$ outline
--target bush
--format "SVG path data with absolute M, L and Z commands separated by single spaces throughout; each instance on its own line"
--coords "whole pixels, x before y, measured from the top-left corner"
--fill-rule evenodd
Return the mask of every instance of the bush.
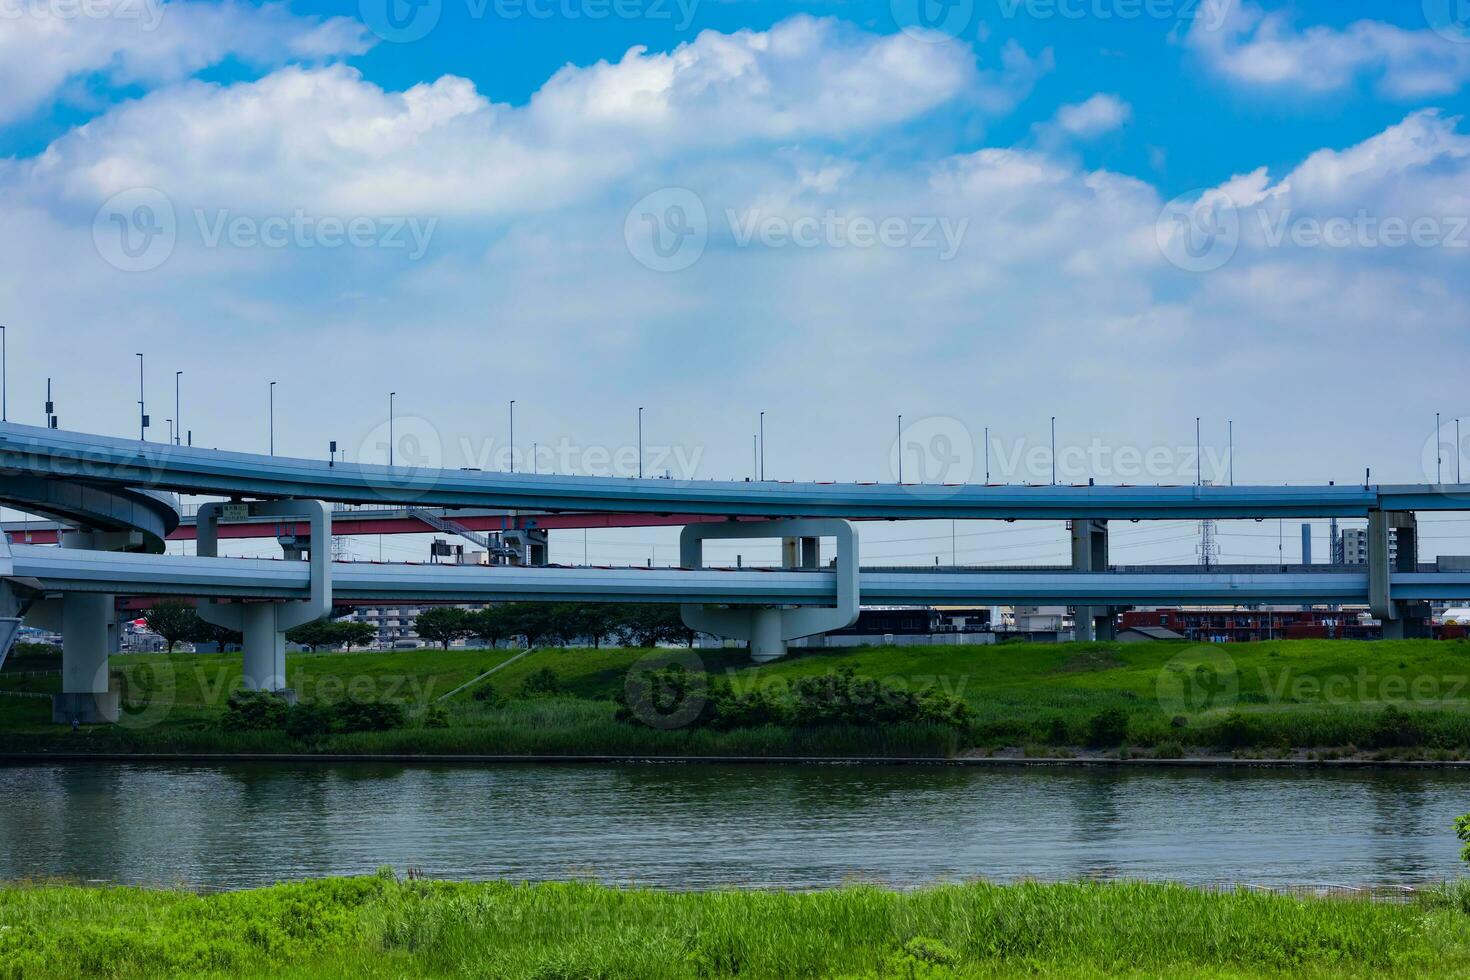
M 554 670 L 548 667 L 542 667 L 528 675 L 522 683 L 520 693 L 522 697 L 552 696 L 564 693 L 565 689 L 558 676 Z
M 252 690 L 241 690 L 230 695 L 221 724 L 225 730 L 238 732 L 251 731 L 279 730 L 284 727 L 289 707 L 283 698 L 272 692 Z
M 450 721 L 448 711 L 441 705 L 431 705 L 424 714 L 422 723 L 424 728 L 446 729 L 450 727 Z
M 1457 818 L 1455 826 L 1457 834 L 1460 841 L 1465 842 L 1461 855 L 1466 862 L 1470 862 L 1470 814 Z
M 356 701 L 348 700 L 337 704 L 333 710 L 335 717 L 334 730 L 345 733 L 375 731 L 385 731 L 404 726 L 405 713 L 402 705 L 392 702 Z
M 1237 712 L 1231 712 L 1216 727 L 1216 744 L 1227 749 L 1242 749 L 1256 744 L 1258 738 L 1256 728 L 1248 718 Z
M 1389 704 L 1374 720 L 1370 735 L 1370 746 L 1378 748 L 1403 747 L 1421 745 L 1424 739 L 1424 732 L 1413 716 L 1396 706 Z
M 497 688 L 489 684 L 484 684 L 475 690 L 472 696 L 474 700 L 482 703 L 488 707 L 500 707 L 506 702 L 506 698 Z
M 296 704 L 289 709 L 285 722 L 285 732 L 292 738 L 305 742 L 312 742 L 322 739 L 331 733 L 334 720 L 334 713 L 331 706 L 313 702 Z
M 1121 745 L 1127 740 L 1128 716 L 1121 708 L 1109 708 L 1098 712 L 1088 720 L 1088 746 L 1095 748 L 1113 748 Z
M 1047 743 L 1054 746 L 1063 746 L 1073 744 L 1073 736 L 1066 718 L 1061 715 L 1054 715 L 1047 722 Z

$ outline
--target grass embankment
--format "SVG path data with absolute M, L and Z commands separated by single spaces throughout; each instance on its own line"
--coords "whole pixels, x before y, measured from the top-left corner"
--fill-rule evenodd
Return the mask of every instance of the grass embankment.
M 474 687 L 451 698 L 432 728 L 427 704 L 513 655 L 512 651 L 471 650 L 289 655 L 288 678 L 303 700 L 386 699 L 409 704 L 408 726 L 390 731 L 335 734 L 305 744 L 278 731 L 228 732 L 219 723 L 226 697 L 241 673 L 239 655 L 114 657 L 117 682 L 134 706 L 125 725 L 70 733 L 49 726 L 46 701 L 0 697 L 0 728 L 11 748 L 127 751 L 702 755 L 947 756 L 969 749 L 1053 756 L 1089 750 L 1167 758 L 1209 754 L 1470 758 L 1470 642 L 1307 640 L 1218 646 L 1086 644 L 882 648 L 798 651 L 781 661 L 754 668 L 742 651 L 699 651 L 705 669 L 738 691 L 781 690 L 841 667 L 910 691 L 935 688 L 962 699 L 974 714 L 963 730 L 939 724 L 767 724 L 723 730 L 695 725 L 661 729 L 615 719 L 615 696 L 626 690 L 631 670 L 649 650 L 542 649 L 509 665 L 482 683 L 499 693 L 493 701 L 477 701 Z M 58 677 L 10 677 L 0 672 L 0 689 L 56 690 Z M 546 669 L 555 675 L 555 692 L 525 697 L 526 683 Z
M 1455 885 L 1402 905 L 1246 893 L 1206 893 L 1168 884 L 953 884 L 904 894 L 863 886 L 806 894 L 755 892 L 670 893 L 573 883 L 534 884 L 401 881 L 386 873 L 371 878 L 331 879 L 202 896 L 184 892 L 40 885 L 0 888 L 0 978 L 149 977 L 591 977 L 648 979 L 693 977 L 956 977 L 1016 975 L 1076 977 L 1458 977 L 1470 974 L 1470 888 Z

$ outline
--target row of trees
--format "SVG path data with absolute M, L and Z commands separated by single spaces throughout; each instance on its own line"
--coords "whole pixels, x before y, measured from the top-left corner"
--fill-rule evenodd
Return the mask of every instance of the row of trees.
M 683 625 L 677 605 L 639 605 L 519 602 L 502 604 L 474 611 L 449 606 L 429 608 L 418 615 L 415 626 L 418 636 L 447 648 L 453 641 L 475 637 L 490 645 L 522 637 L 528 646 L 565 645 L 580 642 L 596 647 L 609 640 L 635 646 L 651 647 L 663 643 L 682 643 L 692 646 L 698 634 Z
M 212 625 L 204 621 L 193 606 L 177 601 L 159 602 L 143 616 L 148 629 L 164 638 L 168 645 L 168 652 L 172 653 L 178 643 L 216 643 L 222 649 L 228 645 L 241 643 L 239 632 Z M 369 623 L 323 619 L 286 631 L 287 640 L 315 651 L 320 647 L 348 647 L 367 645 L 376 638 L 376 629 Z
M 474 611 L 448 606 L 429 608 L 418 615 L 415 628 L 421 638 L 448 648 L 455 641 L 474 637 L 492 646 L 521 637 L 528 646 L 563 645 L 580 642 L 596 647 L 609 640 L 632 646 L 652 647 L 662 643 L 683 643 L 691 647 L 698 635 L 683 625 L 677 605 L 635 605 L 525 602 L 501 604 Z M 158 603 L 143 616 L 149 629 L 165 639 L 171 654 L 179 642 L 220 644 L 220 648 L 241 642 L 239 633 L 206 623 L 192 606 L 175 600 Z M 323 619 L 288 630 L 286 636 L 290 642 L 313 649 L 369 645 L 376 637 L 375 627 L 365 622 Z

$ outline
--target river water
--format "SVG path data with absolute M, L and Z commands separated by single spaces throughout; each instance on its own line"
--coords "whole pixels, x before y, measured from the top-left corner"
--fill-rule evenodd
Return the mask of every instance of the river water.
M 1375 770 L 989 768 L 936 766 L 497 765 L 278 764 L 221 765 L 123 764 L 0 766 L 0 880 L 61 878 L 230 889 L 315 876 L 368 873 L 383 865 L 445 878 L 594 879 L 669 888 L 758 887 L 816 888 L 863 880 L 903 887 L 967 878 L 1130 878 L 1214 884 L 1394 886 L 1433 883 L 1461 873 L 1452 819 L 1470 809 L 1470 772 Z

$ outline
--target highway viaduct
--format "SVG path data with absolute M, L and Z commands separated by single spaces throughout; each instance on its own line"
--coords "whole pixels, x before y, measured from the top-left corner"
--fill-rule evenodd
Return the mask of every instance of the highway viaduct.
M 108 690 L 107 654 L 115 642 L 114 597 L 178 595 L 199 598 L 202 617 L 243 632 L 246 684 L 269 691 L 284 688 L 284 630 L 328 613 L 334 601 L 492 601 L 513 599 L 680 603 L 688 625 L 748 642 L 757 661 L 781 656 L 789 640 L 851 625 L 861 604 L 1054 603 L 1076 606 L 1079 638 L 1090 638 L 1110 624 L 1114 607 L 1145 604 L 1366 603 L 1391 637 L 1423 627 L 1422 602 L 1470 595 L 1470 572 L 1425 571 L 1416 564 L 1416 511 L 1470 510 L 1470 485 L 1376 485 L 1295 487 L 922 485 L 646 480 L 376 466 L 215 451 L 2 423 L 0 427 L 0 503 L 58 523 L 60 548 L 0 539 L 0 615 L 5 651 L 21 619 L 59 629 L 66 638 L 56 720 L 106 720 L 117 716 L 116 693 Z M 400 527 L 425 508 L 465 508 L 467 515 L 492 521 L 529 511 L 548 521 L 640 520 L 683 524 L 679 569 L 625 569 L 332 563 L 325 542 L 355 519 L 333 511 L 331 503 L 383 508 Z M 1366 568 L 1276 572 L 1216 570 L 1113 571 L 1108 560 L 1108 522 L 1190 518 L 1261 519 L 1358 516 L 1369 523 L 1371 557 Z M 861 570 L 854 521 L 932 519 L 1068 520 L 1072 545 L 1071 569 L 1045 572 Z M 727 537 L 781 539 L 783 570 L 732 570 L 703 568 L 702 542 Z M 281 540 L 287 561 L 217 558 L 218 538 L 283 524 L 294 530 Z M 163 545 L 184 526 L 175 493 L 225 498 L 202 506 L 195 522 L 198 556 L 166 555 Z M 1389 532 L 1398 535 L 1397 559 L 1390 563 Z M 835 555 L 821 555 L 822 540 L 836 540 Z

